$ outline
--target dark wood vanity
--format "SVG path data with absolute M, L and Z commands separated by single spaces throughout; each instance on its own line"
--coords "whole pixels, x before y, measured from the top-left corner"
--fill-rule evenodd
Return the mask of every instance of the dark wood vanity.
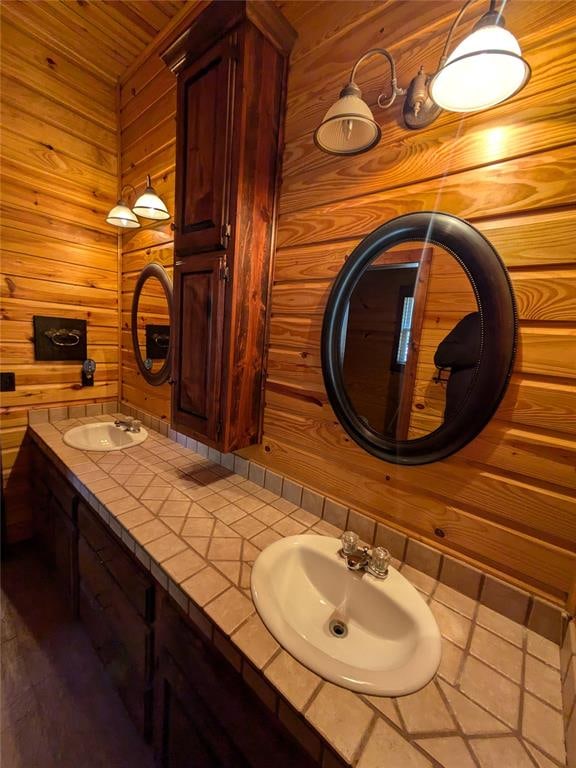
M 32 475 L 37 513 L 37 533 L 41 551 L 58 582 L 71 616 L 81 621 L 114 685 L 142 736 L 152 744 L 157 762 L 163 768 L 268 768 L 272 764 L 279 768 L 310 768 L 316 764 L 296 743 L 275 717 L 247 686 L 237 671 L 207 638 L 203 636 L 177 604 L 102 519 L 81 497 L 35 444 L 32 448 Z
M 163 59 L 177 75 L 176 207 L 174 241 L 174 363 L 172 415 L 173 428 L 226 452 L 257 442 L 260 428 L 267 309 L 274 242 L 276 196 L 280 167 L 287 59 L 296 35 L 272 3 L 236 1 L 211 4 L 163 55 Z

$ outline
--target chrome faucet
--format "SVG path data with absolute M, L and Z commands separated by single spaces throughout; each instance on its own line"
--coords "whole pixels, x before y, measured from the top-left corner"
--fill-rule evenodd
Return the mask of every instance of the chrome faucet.
M 354 571 L 365 571 L 378 578 L 383 579 L 387 577 L 391 558 L 389 551 L 382 547 L 375 547 L 371 554 L 367 546 L 359 547 L 358 542 L 359 538 L 357 534 L 351 531 L 346 531 L 341 538 L 342 547 L 339 553 L 346 561 L 347 569 Z
M 127 432 L 135 433 L 140 432 L 141 426 L 141 421 L 135 419 L 131 417 L 126 417 L 122 419 L 116 419 L 114 423 L 116 427 L 123 429 Z

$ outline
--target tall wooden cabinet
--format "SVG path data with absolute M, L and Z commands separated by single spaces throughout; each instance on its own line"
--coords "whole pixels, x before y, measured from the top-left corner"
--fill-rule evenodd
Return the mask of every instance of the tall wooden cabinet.
M 271 279 L 276 201 L 280 164 L 287 61 L 295 33 L 272 3 L 261 0 L 215 1 L 197 17 L 192 25 L 162 56 L 178 77 L 174 291 L 175 304 L 172 421 L 175 428 L 221 450 L 230 452 L 259 440 L 268 297 Z

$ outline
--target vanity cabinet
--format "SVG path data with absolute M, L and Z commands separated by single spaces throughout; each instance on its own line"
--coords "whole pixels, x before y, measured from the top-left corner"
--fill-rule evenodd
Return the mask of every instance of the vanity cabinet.
M 271 2 L 246 0 L 210 3 L 181 37 L 162 56 L 177 76 L 176 200 L 174 243 L 174 362 L 172 408 L 172 427 L 226 453 L 259 441 L 267 313 L 275 229 L 276 197 L 279 178 L 287 59 L 296 34 Z
M 33 452 L 32 461 L 32 485 L 35 493 L 36 507 L 35 529 L 41 555 L 52 571 L 66 602 L 70 615 L 77 616 L 77 528 L 75 524 L 78 498 L 73 488 L 39 452 Z
M 79 614 L 94 647 L 138 728 L 148 740 L 151 735 L 152 720 L 153 608 L 154 590 L 152 581 L 134 560 L 130 557 L 85 504 L 80 502 L 78 510 L 79 539 L 78 546 Z
M 145 739 L 152 742 L 158 765 L 162 768 L 277 768 L 313 768 L 318 766 L 287 732 L 276 717 L 258 698 L 215 646 L 197 630 L 188 617 L 94 510 L 84 502 L 40 450 L 32 448 L 32 476 L 36 494 L 37 529 L 39 545 L 54 569 L 63 592 L 69 597 L 77 594 L 78 615 L 94 647 L 136 726 Z
M 270 712 L 245 684 L 237 671 L 195 630 L 166 593 L 159 593 L 156 648 L 157 656 L 154 739 L 156 758 L 161 768 L 188 768 L 195 765 L 205 768 L 284 768 L 311 768 L 317 764 L 280 728 Z

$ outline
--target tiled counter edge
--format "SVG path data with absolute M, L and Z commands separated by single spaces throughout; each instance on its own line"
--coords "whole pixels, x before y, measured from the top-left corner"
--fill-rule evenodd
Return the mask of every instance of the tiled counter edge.
M 309 753 L 324 766 L 356 764 L 359 755 L 365 755 L 367 741 L 376 741 L 376 727 L 383 715 L 394 723 L 397 716 L 390 700 L 361 697 L 322 681 L 281 650 L 256 615 L 246 584 L 240 589 L 227 582 L 207 559 L 195 558 L 201 561 L 202 577 L 172 578 L 166 570 L 167 562 L 160 557 L 157 563 L 146 542 L 137 540 L 123 524 L 131 513 L 120 501 L 103 501 L 82 482 L 88 469 L 86 454 L 69 448 L 62 443 L 61 432 L 74 424 L 70 421 L 53 426 L 49 415 L 32 426 L 32 436 L 82 496 L 170 594 L 200 630 L 242 675 L 245 681 L 277 716 Z M 290 507 L 292 515 L 300 513 L 312 532 L 336 535 L 346 526 L 356 529 L 368 543 L 383 541 L 403 563 L 402 572 L 431 600 L 430 593 L 437 587 L 451 593 L 448 582 L 459 580 L 465 591 L 473 590 L 474 598 L 463 596 L 462 601 L 477 599 L 494 580 L 415 541 L 407 540 L 398 533 L 328 499 L 317 500 L 318 495 L 264 469 L 233 455 L 224 455 L 166 429 L 167 436 L 176 442 L 184 456 L 196 448 L 196 460 L 207 459 L 230 472 L 254 493 Z M 562 669 L 565 723 L 569 754 L 574 741 L 574 650 L 572 625 L 562 648 Z M 558 627 L 563 617 L 559 610 L 528 595 L 523 619 L 533 616 L 531 638 L 541 628 Z M 329 699 L 337 700 L 346 713 L 350 739 L 338 738 L 338 711 L 332 711 L 332 723 L 323 723 L 317 709 L 326 707 Z M 82 422 L 94 421 L 79 413 L 65 414 L 59 409 L 57 421 L 68 415 Z M 542 620 L 542 610 L 534 610 L 534 604 L 545 606 L 544 618 L 556 617 L 552 622 Z M 168 446 L 168 439 L 160 434 L 156 438 Z M 149 429 L 156 427 L 149 419 L 143 419 Z M 297 685 L 286 687 L 290 677 Z M 112 418 L 111 405 L 105 418 Z M 297 499 L 303 508 L 295 508 Z M 180 555 L 168 559 L 176 562 Z

